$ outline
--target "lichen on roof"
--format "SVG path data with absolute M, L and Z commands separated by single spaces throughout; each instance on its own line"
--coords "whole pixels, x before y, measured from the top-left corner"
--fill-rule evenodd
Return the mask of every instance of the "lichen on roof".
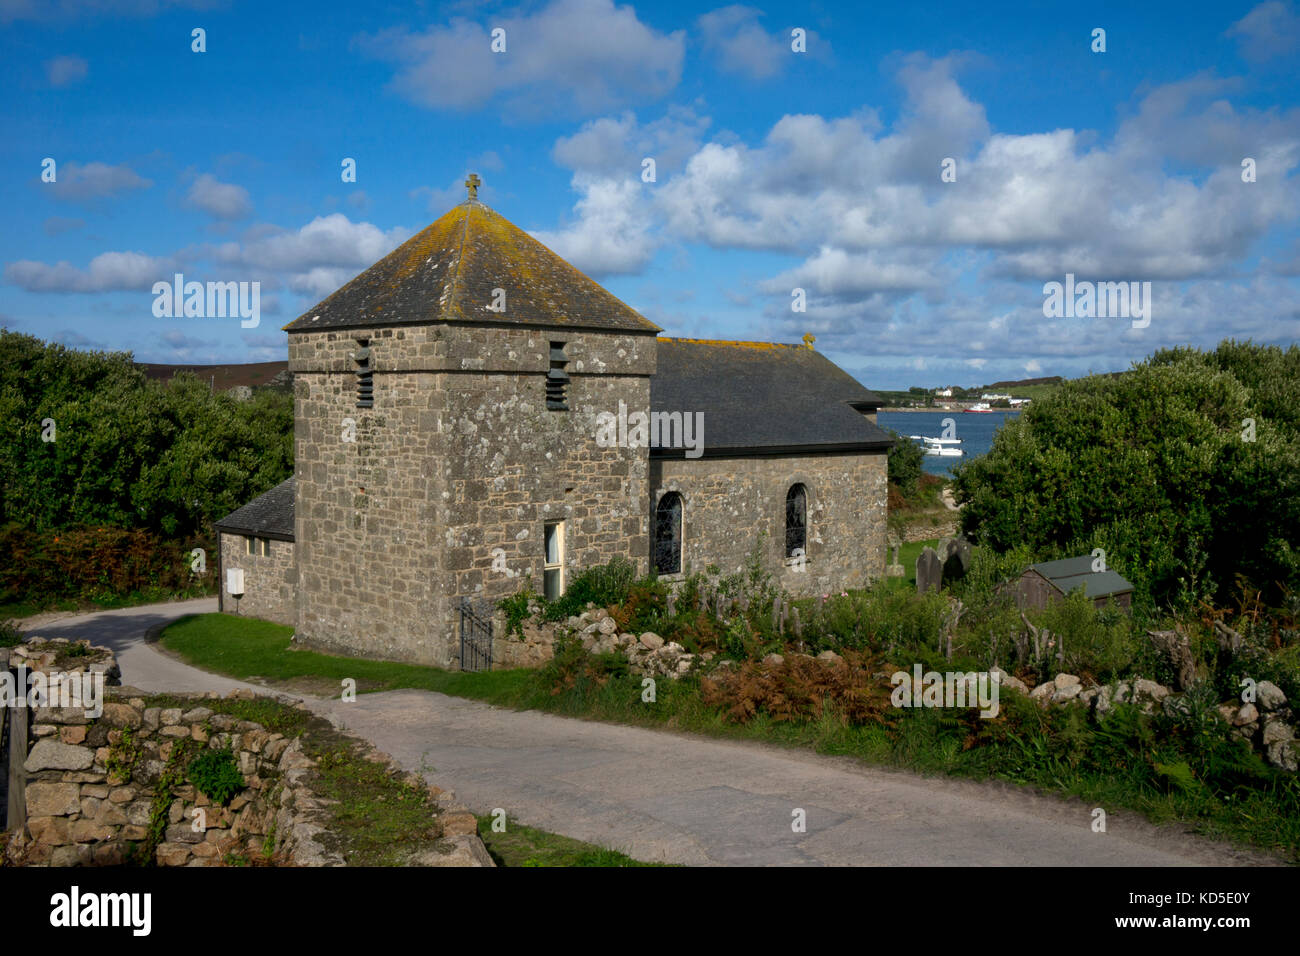
M 656 340 L 663 343 L 680 343 L 711 346 L 723 346 L 766 350 L 785 349 L 799 349 L 803 346 L 785 343 L 733 340 L 720 340 L 667 337 L 661 336 Z
M 321 329 L 432 322 L 469 321 L 607 329 L 649 334 L 660 329 L 548 248 L 478 200 L 466 200 L 284 328 L 290 332 Z M 505 293 L 505 310 L 496 312 L 492 307 L 499 289 Z

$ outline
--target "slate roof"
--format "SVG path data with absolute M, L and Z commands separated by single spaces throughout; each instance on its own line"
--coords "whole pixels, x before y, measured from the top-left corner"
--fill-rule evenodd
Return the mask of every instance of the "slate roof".
M 451 321 L 486 321 L 522 325 L 540 325 L 655 333 L 659 328 L 553 252 L 477 199 L 462 203 L 285 327 L 288 332 Z M 490 311 L 496 288 L 505 290 L 505 312 Z
M 243 534 L 292 541 L 294 537 L 295 478 L 291 477 L 215 523 L 214 526 L 218 532 Z
M 1131 592 L 1134 586 L 1113 570 L 1092 572 L 1092 555 L 1077 557 L 1052 561 L 1031 565 L 1029 569 L 1038 572 L 1063 594 L 1067 595 L 1079 587 L 1083 587 L 1085 595 L 1091 599 Z
M 889 435 L 868 419 L 854 405 L 874 411 L 883 400 L 821 354 L 804 346 L 768 343 L 659 338 L 657 350 L 657 369 L 651 380 L 651 411 L 704 413 L 703 454 L 772 453 L 805 449 L 817 451 L 886 449 L 894 444 Z M 651 449 L 652 456 L 684 455 L 681 450 Z

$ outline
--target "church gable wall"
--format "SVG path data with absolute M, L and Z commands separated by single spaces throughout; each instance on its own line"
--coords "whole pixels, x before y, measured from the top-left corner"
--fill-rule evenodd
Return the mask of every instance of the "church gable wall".
M 764 562 L 782 588 L 801 596 L 861 587 L 883 576 L 885 561 L 887 487 L 886 454 L 874 453 L 735 458 L 652 459 L 649 516 L 665 492 L 676 491 L 683 497 L 683 571 L 694 572 L 715 564 L 724 575 L 743 570 L 755 547 L 761 546 Z M 795 482 L 807 488 L 807 541 L 805 569 L 799 572 L 785 556 L 786 494 Z

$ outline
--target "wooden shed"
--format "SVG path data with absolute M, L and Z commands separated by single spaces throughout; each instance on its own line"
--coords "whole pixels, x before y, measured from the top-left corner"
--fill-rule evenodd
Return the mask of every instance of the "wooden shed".
M 1109 602 L 1127 610 L 1131 608 L 1133 586 L 1114 570 L 1094 571 L 1092 567 L 1094 558 L 1090 555 L 1034 564 L 1027 568 L 1018 579 L 1009 585 L 1021 610 L 1032 608 L 1043 609 L 1053 600 L 1058 600 L 1080 588 L 1097 607 L 1103 607 Z

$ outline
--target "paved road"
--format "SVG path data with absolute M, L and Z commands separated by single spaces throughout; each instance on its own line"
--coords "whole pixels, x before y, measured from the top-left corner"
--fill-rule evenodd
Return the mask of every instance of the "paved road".
M 187 614 L 215 612 L 219 607 L 216 597 L 104 611 L 86 615 L 59 613 L 35 616 L 19 623 L 24 632 L 47 637 L 62 637 L 70 639 L 90 638 L 96 644 L 111 647 L 117 655 L 123 683 L 149 692 L 198 692 L 217 691 L 224 694 L 238 688 L 250 688 L 264 694 L 267 688 L 257 687 L 197 669 L 162 653 L 145 639 L 146 631 Z
M 1266 857 L 1155 827 L 1122 812 L 1110 812 L 1107 833 L 1093 833 L 1090 806 L 1027 794 L 1013 787 L 936 779 L 865 767 L 852 761 L 762 745 L 582 721 L 533 712 L 516 712 L 430 692 L 408 690 L 361 695 L 356 703 L 308 698 L 311 705 L 398 759 L 408 769 L 424 772 L 478 813 L 504 808 L 508 819 L 621 850 L 643 860 L 712 865 L 1245 865 L 1271 861 Z M 215 600 L 120 610 L 61 620 L 32 629 L 47 636 L 86 636 L 117 649 L 125 683 L 149 690 L 228 690 L 243 684 L 204 673 L 167 657 L 142 639 L 148 627 L 180 614 L 215 609 Z M 794 810 L 804 810 L 806 832 L 793 830 Z

